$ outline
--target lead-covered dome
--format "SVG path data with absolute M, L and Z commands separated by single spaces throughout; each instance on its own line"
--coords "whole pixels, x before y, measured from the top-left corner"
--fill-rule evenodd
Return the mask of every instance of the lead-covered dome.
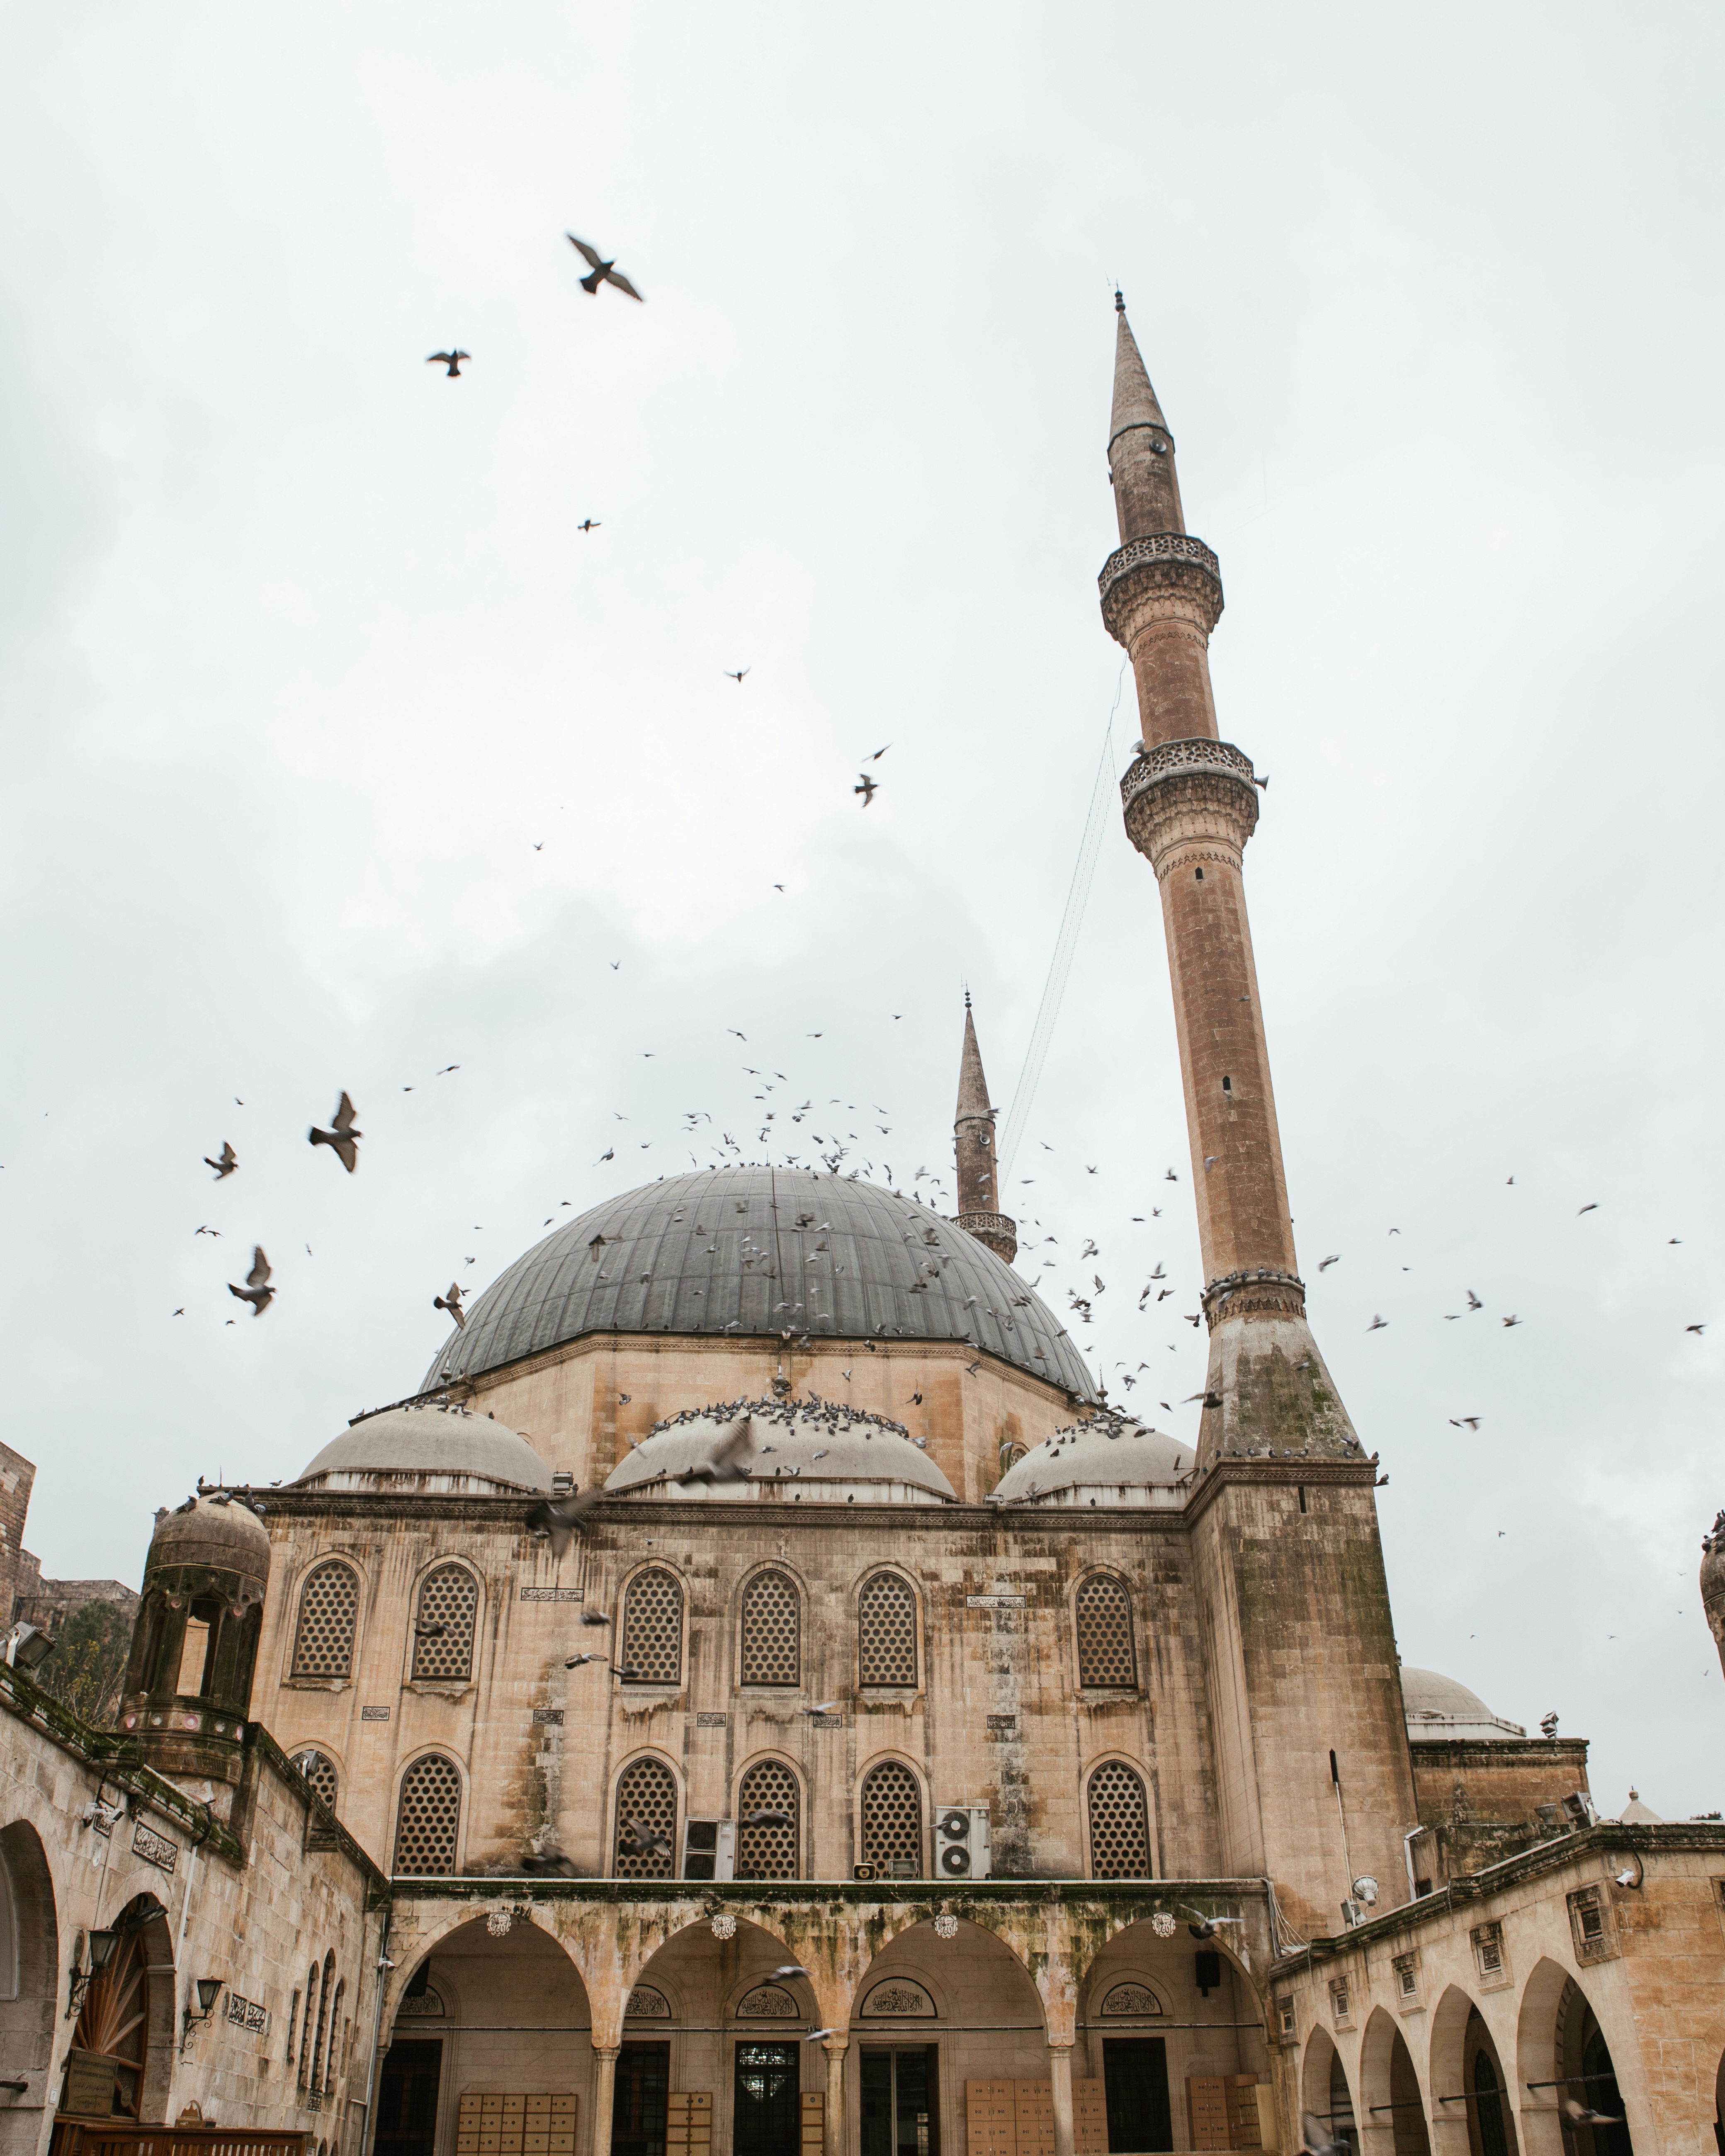
M 1096 1396 L 1091 1376 L 1054 1315 L 1006 1263 L 949 1219 L 873 1183 L 787 1168 L 732 1167 L 680 1175 L 608 1201 L 570 1220 L 516 1261 L 477 1299 L 426 1375 L 424 1390 L 487 1372 L 593 1332 L 775 1337 L 792 1329 L 819 1339 L 883 1337 L 967 1342 L 1088 1402 Z
M 1177 1440 L 1128 1417 L 1104 1413 L 1056 1433 L 1014 1460 L 992 1494 L 990 1502 L 1117 1507 L 1178 1504 L 1183 1501 L 1185 1481 L 1195 1464 L 1193 1452 Z
M 738 1401 L 683 1414 L 662 1422 L 618 1464 L 605 1482 L 608 1492 L 642 1497 L 839 1503 L 953 1502 L 956 1494 L 947 1476 L 901 1425 L 860 1411 L 818 1401 Z
M 524 1437 L 488 1416 L 439 1404 L 392 1409 L 361 1418 L 317 1455 L 298 1479 L 297 1488 L 357 1491 L 390 1490 L 424 1493 L 504 1496 L 551 1491 L 553 1472 Z
M 1483 1701 L 1463 1684 L 1434 1671 L 1404 1666 L 1400 1673 L 1405 1718 L 1409 1738 L 1429 1740 L 1493 1741 L 1526 1738 L 1526 1728 L 1495 1716 Z

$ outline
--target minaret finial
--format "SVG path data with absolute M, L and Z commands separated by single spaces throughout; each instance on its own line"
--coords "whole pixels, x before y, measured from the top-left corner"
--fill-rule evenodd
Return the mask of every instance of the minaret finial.
M 1114 299 L 1117 313 L 1123 315 L 1125 311 L 1125 303 L 1122 291 L 1117 286 L 1114 295 Z
M 958 1224 L 1010 1264 L 1016 1253 L 1015 1224 L 1002 1214 L 994 1140 L 994 1111 L 990 1103 L 974 1026 L 970 995 L 967 986 L 959 1088 L 954 1127 Z

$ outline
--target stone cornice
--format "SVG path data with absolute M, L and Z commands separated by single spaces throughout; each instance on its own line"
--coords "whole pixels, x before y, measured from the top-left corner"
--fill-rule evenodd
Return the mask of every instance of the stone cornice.
M 1235 1484 L 1309 1487 L 1328 1486 L 1374 1487 L 1378 1473 L 1377 1462 L 1369 1460 L 1299 1459 L 1256 1459 L 1225 1455 L 1213 1462 L 1191 1491 L 1183 1513 L 1178 1517 L 1183 1526 L 1193 1525 L 1229 1486 Z
M 1079 1914 L 1091 1911 L 1146 1915 L 1186 1897 L 1265 1902 L 1266 1885 L 1263 1878 L 1173 1878 L 1114 1881 L 1063 1878 L 1024 1877 L 955 1882 L 940 1879 L 895 1881 L 886 1893 L 879 1883 L 851 1880 L 714 1882 L 610 1878 L 563 1879 L 537 1875 L 444 1877 L 398 1876 L 388 1881 L 398 1910 L 421 1900 L 513 1903 L 626 1902 L 645 1927 L 658 1912 L 685 1909 L 689 1904 L 759 1908 L 780 1913 L 840 1904 L 886 1912 L 925 1908 L 964 1915 L 966 1908 L 1056 1902 Z
M 1416 1766 L 1439 1768 L 1486 1767 L 1557 1761 L 1579 1774 L 1584 1772 L 1589 1748 L 1587 1739 L 1502 1738 L 1450 1738 L 1415 1735 L 1420 1725 L 1416 1718 L 1409 1723 L 1409 1743 Z

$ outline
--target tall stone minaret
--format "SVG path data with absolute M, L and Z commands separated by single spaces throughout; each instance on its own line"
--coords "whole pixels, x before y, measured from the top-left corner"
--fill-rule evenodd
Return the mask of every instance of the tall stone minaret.
M 1358 1457 L 1358 1440 L 1307 1327 L 1304 1285 L 1298 1273 L 1244 889 L 1241 855 L 1259 817 L 1259 788 L 1250 757 L 1219 737 L 1206 654 L 1224 601 L 1215 554 L 1185 531 L 1173 442 L 1117 294 L 1117 341 L 1109 457 L 1122 544 L 1100 574 L 1103 620 L 1132 658 L 1142 719 L 1142 751 L 1121 781 L 1127 835 L 1155 870 L 1160 889 L 1183 1077 L 1210 1344 L 1208 1393 L 1221 1404 L 1204 1410 L 1198 1451 L 1204 1465 L 1224 1455 Z
M 1375 1480 L 1310 1333 L 1293 1239 L 1242 878 L 1242 852 L 1259 817 L 1260 787 L 1250 757 L 1218 736 L 1207 644 L 1224 605 L 1216 555 L 1186 531 L 1172 439 L 1117 295 L 1117 340 L 1109 455 L 1121 542 L 1099 578 L 1104 622 L 1132 660 L 1142 725 L 1140 752 L 1121 782 L 1127 832 L 1157 875 L 1172 979 L 1204 1270 L 1209 1356 L 1190 1529 L 1212 1707 L 1221 1864 L 1231 1875 L 1270 1876 L 1298 1928 L 1333 1931 L 1359 1877 L 1386 1906 L 1405 1899 L 1403 1836 L 1419 1824 L 1373 1488 Z
M 957 1198 L 957 1224 L 1010 1264 L 1016 1255 L 1015 1222 L 1000 1211 L 994 1129 L 995 1111 L 991 1107 L 974 1027 L 970 996 L 967 990 L 959 1087 L 954 1129 Z

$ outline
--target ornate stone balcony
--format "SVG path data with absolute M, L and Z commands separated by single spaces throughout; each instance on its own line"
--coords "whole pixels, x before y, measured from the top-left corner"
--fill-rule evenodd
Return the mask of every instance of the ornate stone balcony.
M 1224 601 L 1218 557 L 1204 542 L 1187 533 L 1164 532 L 1145 535 L 1128 541 L 1108 557 L 1098 578 L 1102 613 L 1110 634 L 1119 642 L 1127 641 L 1127 617 L 1147 590 L 1160 587 L 1180 593 L 1196 603 L 1197 617 L 1206 635 L 1223 611 Z

